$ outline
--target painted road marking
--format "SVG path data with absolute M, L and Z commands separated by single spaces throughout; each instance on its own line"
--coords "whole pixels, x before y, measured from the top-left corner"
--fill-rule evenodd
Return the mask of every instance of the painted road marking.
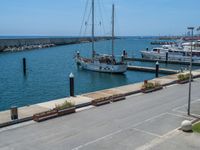
M 91 141 L 76 147 L 71 150 L 78 150 L 84 147 L 89 145 L 100 141 L 104 139 L 117 134 L 122 132 L 123 131 L 130 130 L 128 129 L 133 129 L 137 126 L 141 124 L 156 118 L 166 114 L 167 113 L 164 113 L 160 114 L 145 120 L 135 124 L 132 126 L 122 129 L 116 131 L 111 133 L 104 136 Z M 153 133 L 151 134 L 152 133 L 147 133 L 152 135 L 154 134 L 155 137 L 157 135 Z M 142 131 L 145 132 L 147 131 Z M 159 137 L 158 135 L 157 137 Z

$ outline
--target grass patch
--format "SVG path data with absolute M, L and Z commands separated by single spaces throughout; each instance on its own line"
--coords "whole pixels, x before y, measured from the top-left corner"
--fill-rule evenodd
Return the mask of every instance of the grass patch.
M 200 122 L 199 122 L 195 124 L 194 124 L 192 128 L 193 132 L 197 132 L 200 133 Z
M 56 109 L 60 110 L 72 107 L 76 106 L 71 102 L 66 101 L 62 104 L 58 105 L 55 106 Z

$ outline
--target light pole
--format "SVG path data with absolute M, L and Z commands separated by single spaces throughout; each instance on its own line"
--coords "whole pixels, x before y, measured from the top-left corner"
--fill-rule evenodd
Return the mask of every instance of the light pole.
M 190 66 L 189 81 L 189 87 L 188 102 L 188 107 L 187 114 L 190 115 L 190 111 L 191 97 L 191 86 L 192 72 L 192 52 L 193 38 L 193 33 L 194 27 L 189 27 L 186 29 L 191 30 L 191 44 L 190 59 Z

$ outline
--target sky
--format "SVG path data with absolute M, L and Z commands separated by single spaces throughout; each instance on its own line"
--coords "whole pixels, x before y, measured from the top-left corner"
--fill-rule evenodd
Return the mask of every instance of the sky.
M 116 18 L 116 35 L 123 36 L 148 36 L 171 35 L 182 35 L 186 33 L 188 26 L 200 27 L 200 8 L 199 10 L 200 0 L 95 0 L 95 15 L 96 13 L 95 29 L 96 35 L 110 34 L 111 30 L 111 7 L 112 3 L 115 3 L 116 10 L 115 14 Z M 86 28 L 85 23 L 80 33 L 80 31 L 82 22 L 87 1 L 91 4 L 91 0 L 0 0 L 0 34 L 5 36 L 10 35 L 26 36 L 30 35 L 53 36 L 72 36 L 89 35 L 90 33 L 91 24 L 88 20 L 86 33 L 84 32 Z M 89 6 L 86 12 L 87 17 L 89 14 Z M 100 22 L 102 23 L 100 27 Z

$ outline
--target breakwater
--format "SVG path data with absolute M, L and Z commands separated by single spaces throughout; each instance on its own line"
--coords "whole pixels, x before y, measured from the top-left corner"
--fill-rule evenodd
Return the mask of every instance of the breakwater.
M 57 38 L 25 38 L 7 39 L 0 39 L 0 52 L 11 51 L 19 51 L 33 49 L 43 48 L 56 46 L 63 45 L 74 44 L 86 42 L 91 42 L 91 38 L 89 37 L 72 37 L 66 38 L 61 37 Z M 95 41 L 104 40 L 109 40 L 112 38 L 110 37 L 95 37 Z

